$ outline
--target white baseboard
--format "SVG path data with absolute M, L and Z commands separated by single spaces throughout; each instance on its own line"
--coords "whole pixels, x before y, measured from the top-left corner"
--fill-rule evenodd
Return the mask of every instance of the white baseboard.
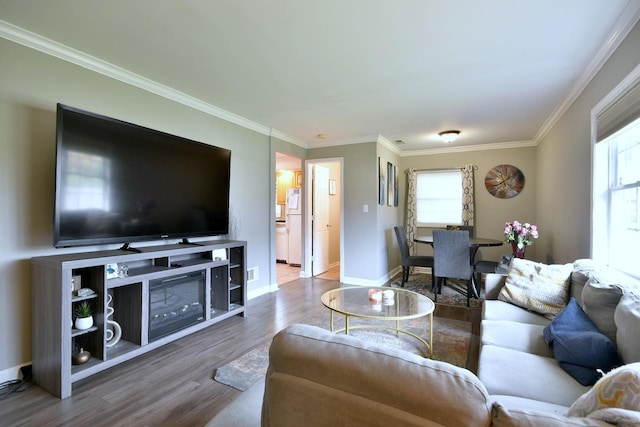
M 21 365 L 13 367 L 0 371 L 0 384 L 9 381 L 18 380 L 22 379 L 22 375 L 20 371 L 23 366 L 31 365 L 31 362 L 28 362 Z
M 265 294 L 267 294 L 271 292 L 274 292 L 278 290 L 278 286 L 277 284 L 273 284 L 271 285 L 267 285 L 247 292 L 247 299 L 250 300 Z

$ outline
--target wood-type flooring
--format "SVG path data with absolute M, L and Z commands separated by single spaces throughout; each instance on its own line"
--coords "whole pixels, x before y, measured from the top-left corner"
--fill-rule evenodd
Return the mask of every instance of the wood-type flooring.
M 279 291 L 254 298 L 248 302 L 246 317 L 236 316 L 74 384 L 71 398 L 61 400 L 35 385 L 26 391 L 13 394 L 0 401 L 0 426 L 203 426 L 241 392 L 212 380 L 215 368 L 226 364 L 260 344 L 269 341 L 276 332 L 291 324 L 302 321 L 313 311 L 321 307 L 320 296 L 326 291 L 340 286 L 338 281 L 312 278 L 295 280 L 280 286 Z M 478 355 L 479 309 L 437 306 L 435 315 L 473 322 L 473 333 L 468 368 L 476 373 Z

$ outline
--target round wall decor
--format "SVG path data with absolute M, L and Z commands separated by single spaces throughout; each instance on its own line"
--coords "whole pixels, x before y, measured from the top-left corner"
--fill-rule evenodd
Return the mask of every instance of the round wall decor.
M 510 165 L 498 165 L 491 169 L 485 176 L 485 186 L 489 193 L 498 198 L 507 199 L 517 196 L 522 190 L 524 188 L 525 180 L 524 174 L 517 167 Z

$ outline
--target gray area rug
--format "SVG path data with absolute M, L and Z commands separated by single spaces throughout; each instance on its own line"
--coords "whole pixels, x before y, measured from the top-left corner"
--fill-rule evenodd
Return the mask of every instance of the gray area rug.
M 434 317 L 434 328 L 433 359 L 450 363 L 462 367 L 466 367 L 469 350 L 471 334 L 471 323 L 452 319 Z M 270 341 L 262 344 L 238 358 L 215 370 L 214 380 L 241 391 L 245 390 L 267 373 Z M 422 343 L 414 338 L 405 334 L 396 335 L 393 331 L 382 329 L 356 329 L 350 331 L 350 336 L 360 339 L 400 349 L 424 356 L 428 356 L 428 351 Z M 403 321 L 400 327 L 428 339 L 428 317 Z M 330 330 L 329 309 L 323 309 L 311 317 L 300 322 L 321 327 Z M 344 316 L 336 315 L 334 321 L 334 327 L 338 329 L 344 327 Z M 352 319 L 349 325 L 368 324 L 376 323 L 370 320 Z M 382 322 L 381 324 L 390 325 L 392 322 Z

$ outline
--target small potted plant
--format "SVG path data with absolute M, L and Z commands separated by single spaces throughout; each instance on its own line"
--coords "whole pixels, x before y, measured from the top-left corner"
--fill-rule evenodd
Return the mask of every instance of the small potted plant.
M 88 301 L 83 301 L 75 307 L 74 313 L 76 317 L 75 321 L 75 325 L 76 329 L 83 330 L 91 328 L 93 325 L 93 318 L 92 316 L 93 312 L 91 306 Z

